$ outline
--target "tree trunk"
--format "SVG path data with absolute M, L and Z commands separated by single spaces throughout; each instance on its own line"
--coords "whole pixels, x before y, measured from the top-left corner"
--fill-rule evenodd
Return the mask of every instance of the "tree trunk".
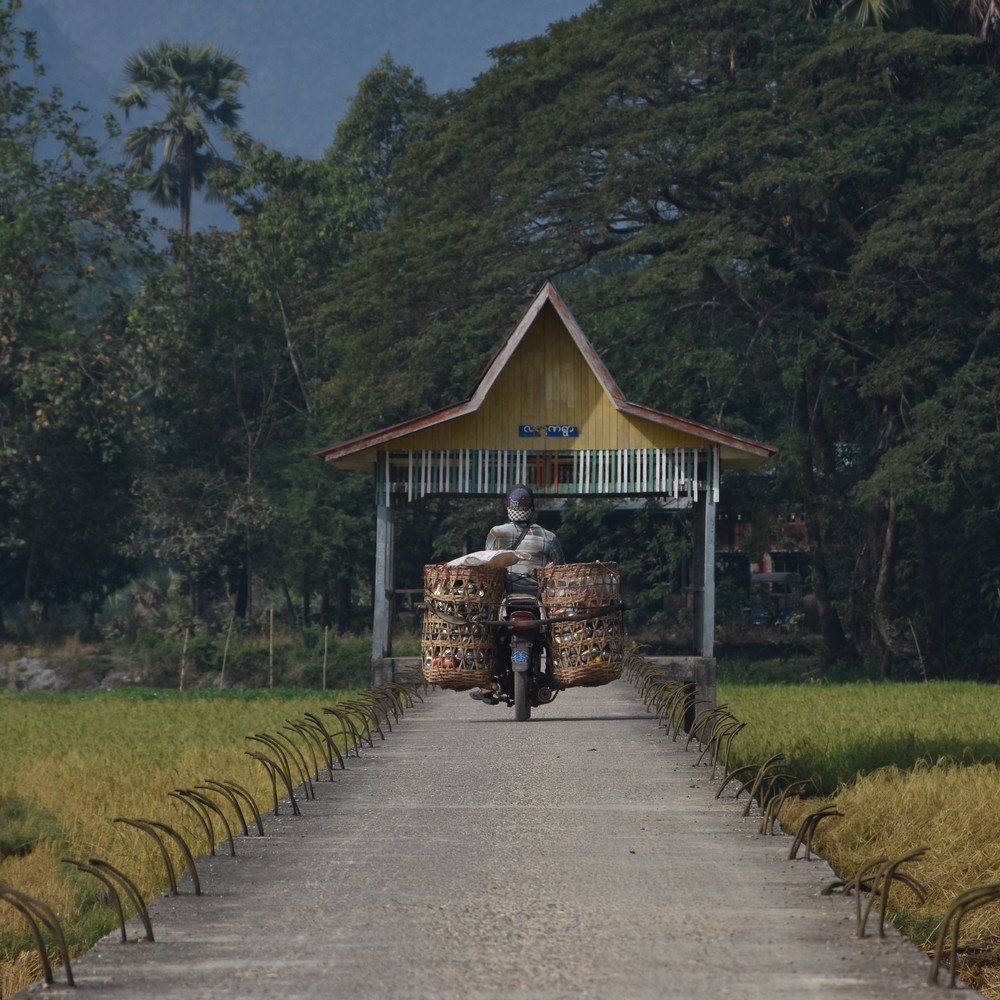
M 341 578 L 336 584 L 337 629 L 339 634 L 350 632 L 352 615 L 352 596 L 350 579 Z
M 804 499 L 804 514 L 811 545 L 810 562 L 812 585 L 823 645 L 822 659 L 825 666 L 838 662 L 857 659 L 857 652 L 845 635 L 833 601 L 832 588 L 826 554 L 826 533 L 819 514 L 818 488 L 815 471 L 814 450 L 818 451 L 821 464 L 826 467 L 835 460 L 833 448 L 821 419 L 812 416 L 804 383 L 797 394 L 796 414 L 800 438 L 800 453 L 799 457 Z M 816 413 L 821 415 L 821 409 L 817 407 Z
M 290 623 L 294 627 L 297 623 L 297 617 L 295 605 L 287 583 L 284 579 L 282 579 L 281 586 Z
M 841 622 L 833 603 L 832 590 L 824 547 L 820 541 L 813 545 L 811 552 L 811 579 L 820 625 L 820 632 L 823 644 L 822 660 L 826 666 L 845 661 L 854 661 L 858 658 L 856 650 L 844 634 Z M 813 537 L 813 532 L 821 533 L 822 529 L 817 518 L 811 514 L 807 503 L 805 516 L 808 530 Z
M 192 175 L 192 161 L 195 154 L 193 138 L 189 135 L 184 135 L 179 145 L 178 182 L 178 189 L 180 216 L 180 233 L 185 243 L 190 235 L 191 223 Z
M 244 567 L 241 567 L 238 573 L 237 580 L 237 585 L 234 606 L 234 615 L 241 620 L 246 620 L 249 612 L 249 575 Z
M 293 345 L 289 323 L 285 308 L 283 299 L 280 293 L 275 292 L 275 298 L 277 302 L 281 318 L 289 360 L 296 378 L 303 401 L 306 413 L 311 414 L 311 405 L 305 379 L 301 370 Z
M 891 494 L 885 504 L 883 520 L 871 531 L 869 572 L 859 589 L 862 594 L 870 591 L 871 632 L 870 643 L 880 660 L 882 678 L 886 678 L 891 659 L 908 659 L 917 653 L 909 635 L 900 636 L 890 614 L 889 606 L 895 575 L 899 521 L 899 505 L 896 497 Z M 901 404 L 899 398 L 873 397 L 868 404 L 875 435 L 871 452 L 872 469 L 879 470 L 884 466 L 886 454 L 891 451 L 899 430 Z
M 190 137 L 184 136 L 180 142 L 179 175 L 180 242 L 184 260 L 184 272 L 185 290 L 188 297 L 193 298 L 195 287 L 193 265 L 189 251 L 189 241 L 191 226 L 191 201 L 192 195 L 191 162 L 194 152 Z
M 892 623 L 887 609 L 888 597 L 894 575 L 898 514 L 898 505 L 895 497 L 890 497 L 886 507 L 886 517 L 872 602 L 873 619 L 881 647 L 881 675 L 884 680 L 887 675 L 889 657 L 900 655 Z
M 26 614 L 31 605 L 34 580 L 34 572 L 36 561 L 36 547 L 32 543 L 29 548 L 25 567 L 22 598 L 24 607 Z
M 96 616 L 100 608 L 100 602 L 94 595 L 88 600 L 86 610 L 88 635 L 93 635 L 96 630 Z
M 251 616 L 253 611 L 253 587 L 251 545 L 249 534 L 246 539 L 245 550 L 245 563 L 243 569 L 245 576 L 245 589 L 246 617 Z
M 308 574 L 305 574 L 302 587 L 302 619 L 304 628 L 309 625 L 311 618 L 311 585 L 308 579 Z
M 938 557 L 931 535 L 926 511 L 917 509 L 915 519 L 915 537 L 921 594 L 927 633 L 926 649 L 922 650 L 927 676 L 945 677 L 948 672 L 948 651 L 946 626 L 947 618 L 945 604 L 940 587 L 937 567 Z
M 879 542 L 881 535 L 878 525 L 872 521 L 867 529 L 865 538 L 855 562 L 852 581 L 853 589 L 850 616 L 852 637 L 857 648 L 870 648 L 873 644 L 873 616 L 871 612 L 870 597 L 874 590 L 878 564 Z

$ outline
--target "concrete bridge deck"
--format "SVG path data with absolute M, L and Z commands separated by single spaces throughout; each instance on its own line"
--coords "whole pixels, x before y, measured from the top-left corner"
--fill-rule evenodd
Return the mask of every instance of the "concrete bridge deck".
M 717 800 L 710 770 L 660 730 L 627 680 L 603 687 L 566 692 L 524 724 L 513 723 L 510 709 L 477 704 L 463 694 L 432 691 L 381 741 L 316 786 L 317 799 L 300 800 L 302 816 L 265 814 L 265 836 L 238 837 L 234 859 L 225 851 L 197 861 L 204 894 L 196 898 L 186 876 L 179 897 L 160 897 L 150 909 L 156 942 L 119 944 L 117 932 L 72 964 L 78 989 L 31 987 L 27 995 L 172 1000 L 255 998 L 293 1000 L 448 1000 L 600 998 L 715 1000 L 888 1000 L 979 995 L 925 985 L 930 961 L 900 936 L 854 938 L 854 902 L 819 893 L 833 875 L 823 861 L 788 860 L 790 837 L 758 834 L 759 817 L 742 817 L 744 801 Z M 130 938 L 141 937 L 141 926 L 131 923 Z

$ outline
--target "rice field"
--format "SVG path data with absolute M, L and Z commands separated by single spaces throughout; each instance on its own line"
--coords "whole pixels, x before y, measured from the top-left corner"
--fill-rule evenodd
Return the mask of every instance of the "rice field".
M 733 738 L 730 768 L 784 754 L 774 767 L 809 782 L 812 796 L 786 804 L 780 818 L 786 831 L 796 834 L 805 815 L 831 804 L 842 814 L 819 822 L 813 846 L 845 881 L 853 878 L 867 863 L 879 858 L 897 859 L 922 847 L 927 852 L 904 868 L 926 890 L 924 901 L 901 883 L 891 890 L 887 912 L 890 919 L 928 953 L 933 953 L 942 921 L 958 894 L 973 887 L 1000 884 L 1000 773 L 995 758 L 1000 746 L 1000 686 L 951 681 L 911 684 L 720 686 L 718 701 L 747 726 Z M 960 949 L 967 955 L 963 979 L 989 997 L 1000 998 L 1000 901 L 970 912 L 962 921 Z
M 250 792 L 265 816 L 274 798 L 269 770 L 246 751 L 268 749 L 246 737 L 275 733 L 307 712 L 319 715 L 339 697 L 336 693 L 207 691 L 184 693 L 135 688 L 81 695 L 0 693 L 0 881 L 53 906 L 66 932 L 71 953 L 80 953 L 117 926 L 117 916 L 101 883 L 60 860 L 100 858 L 129 874 L 147 900 L 166 887 L 165 864 L 153 839 L 126 824 L 114 823 L 115 817 L 152 819 L 170 825 L 188 842 L 196 856 L 210 849 L 195 811 L 170 794 L 176 789 L 191 789 L 206 781 L 235 782 Z M 26 921 L 9 905 L 0 906 L 0 1000 L 43 976 Z M 219 799 L 231 825 L 238 829 L 235 810 Z M 184 868 L 182 854 L 168 841 L 178 872 Z M 297 739 L 304 756 L 313 754 L 307 740 Z
M 1000 883 L 1000 775 L 994 757 L 1000 744 L 1000 687 L 968 683 L 720 685 L 718 702 L 746 725 L 732 741 L 730 768 L 782 754 L 780 769 L 807 782 L 810 796 L 785 803 L 780 823 L 793 833 L 807 813 L 831 803 L 844 815 L 821 822 L 812 845 L 846 881 L 875 857 L 895 858 L 925 846 L 925 854 L 906 868 L 926 891 L 922 902 L 902 884 L 890 893 L 888 916 L 926 950 L 932 949 L 945 911 L 958 893 L 972 886 Z M 212 779 L 235 781 L 250 790 L 265 811 L 272 803 L 271 781 L 264 767 L 247 755 L 247 735 L 278 731 L 288 721 L 333 703 L 337 695 L 303 692 L 163 691 L 130 689 L 81 695 L 0 695 L 0 880 L 49 902 L 60 916 L 76 953 L 116 927 L 116 918 L 99 886 L 59 859 L 101 857 L 130 873 L 148 899 L 165 888 L 163 861 L 151 839 L 113 820 L 117 817 L 148 817 L 175 825 L 200 853 L 208 848 L 197 821 L 168 793 Z M 1000 1000 L 1000 902 L 972 912 L 962 923 L 962 946 L 979 948 L 979 963 L 967 966 L 962 978 L 986 995 Z M 41 971 L 23 920 L 11 907 L 0 907 L 0 1000 L 40 977 Z
M 906 769 L 918 761 L 933 762 L 944 759 L 963 764 L 992 763 L 1000 750 L 1000 686 L 960 682 L 935 682 L 908 684 L 867 682 L 852 684 L 756 685 L 720 685 L 717 700 L 748 725 L 734 742 L 734 750 L 747 759 L 763 759 L 775 752 L 785 753 L 783 766 L 812 781 L 817 792 L 830 793 L 846 781 L 891 765 Z

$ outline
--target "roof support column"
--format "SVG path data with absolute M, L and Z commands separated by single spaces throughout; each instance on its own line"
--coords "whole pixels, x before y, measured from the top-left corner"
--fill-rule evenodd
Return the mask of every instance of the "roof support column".
M 705 489 L 693 506 L 694 528 L 693 576 L 694 644 L 699 654 L 704 657 L 714 657 L 716 522 L 716 506 L 710 489 Z
M 375 573 L 373 589 L 373 638 L 372 659 L 373 665 L 392 655 L 391 616 L 394 585 L 394 522 L 391 493 L 386 493 L 379 501 L 377 508 Z

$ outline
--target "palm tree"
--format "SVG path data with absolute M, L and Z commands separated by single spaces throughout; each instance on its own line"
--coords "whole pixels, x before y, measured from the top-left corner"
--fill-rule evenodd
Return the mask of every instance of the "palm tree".
M 983 41 L 988 61 L 995 66 L 1000 60 L 1000 2 L 996 0 L 954 0 L 955 19 L 960 28 L 978 37 Z
M 187 42 L 162 41 L 153 46 L 141 49 L 127 60 L 125 68 L 128 85 L 112 99 L 128 116 L 131 110 L 148 110 L 155 95 L 162 97 L 165 106 L 158 120 L 127 132 L 125 146 L 131 168 L 148 176 L 143 185 L 156 205 L 179 208 L 181 237 L 190 235 L 192 192 L 206 187 L 211 197 L 213 175 L 218 176 L 221 168 L 234 166 L 220 155 L 210 132 L 215 129 L 236 150 L 249 145 L 249 135 L 239 130 L 241 104 L 238 99 L 238 90 L 247 80 L 247 73 L 234 56 L 213 45 Z M 155 152 L 162 145 L 162 159 L 154 170 Z
M 862 27 L 874 26 L 880 28 L 916 26 L 953 33 L 974 35 L 982 41 L 985 60 L 995 68 L 1000 68 L 1000 0 L 797 0 L 798 6 L 808 20 L 829 16 L 853 20 Z
M 809 20 L 829 16 L 856 21 L 862 27 L 886 28 L 906 24 L 915 24 L 931 28 L 937 28 L 945 25 L 951 15 L 952 7 L 966 0 L 799 0 L 799 6 Z M 971 3 L 985 2 L 983 0 L 967 0 Z

